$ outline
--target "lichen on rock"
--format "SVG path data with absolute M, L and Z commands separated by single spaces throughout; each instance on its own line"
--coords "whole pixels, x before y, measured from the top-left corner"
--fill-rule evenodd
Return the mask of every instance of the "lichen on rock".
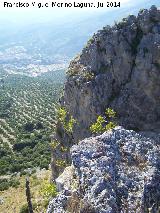
M 64 190 L 68 191 L 62 191 L 59 196 L 52 201 L 48 209 L 48 213 L 54 212 L 58 212 L 58 209 L 62 209 L 64 212 L 68 212 L 67 207 L 68 200 L 73 196 L 72 194 L 76 192 L 80 202 L 87 202 L 93 207 L 95 212 L 98 213 L 135 212 L 142 212 L 147 213 L 151 208 L 151 212 L 158 213 L 160 205 L 160 157 L 159 153 L 160 139 L 160 134 L 153 134 L 155 135 L 145 137 L 142 133 L 137 133 L 133 131 L 125 129 L 121 127 L 117 127 L 109 132 L 96 137 L 92 137 L 81 141 L 78 145 L 74 145 L 71 149 L 72 164 L 73 164 L 78 182 L 78 186 L 77 190 L 69 188 Z M 59 203 L 58 207 L 55 207 L 55 203 L 59 199 Z M 78 205 L 75 212 L 79 212 L 80 208 Z M 65 195 L 66 192 L 69 195 Z M 65 196 L 65 202 L 63 201 Z

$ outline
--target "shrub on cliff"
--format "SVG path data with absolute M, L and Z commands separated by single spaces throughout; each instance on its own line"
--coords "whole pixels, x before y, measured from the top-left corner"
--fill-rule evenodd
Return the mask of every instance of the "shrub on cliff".
M 65 108 L 64 107 L 60 107 L 57 111 L 57 120 L 62 124 L 64 129 L 67 133 L 71 133 L 73 132 L 73 128 L 76 123 L 76 121 L 71 114 L 70 116 L 69 114 Z
M 116 112 L 112 109 L 111 108 L 107 108 L 105 112 L 105 115 L 103 116 L 99 115 L 96 121 L 96 122 L 91 125 L 90 130 L 93 133 L 100 134 L 106 131 L 108 131 L 116 127 L 116 122 L 114 121 L 116 116 Z
M 41 193 L 45 199 L 46 198 L 49 199 L 56 196 L 57 195 L 57 191 L 56 186 L 57 185 L 48 183 L 48 181 L 44 183 L 41 189 Z

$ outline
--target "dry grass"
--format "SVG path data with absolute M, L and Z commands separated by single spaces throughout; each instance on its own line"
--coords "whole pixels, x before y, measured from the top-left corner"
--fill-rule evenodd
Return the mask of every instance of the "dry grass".
M 3 192 L 0 192 L 0 196 L 4 201 L 4 203 L 0 205 L 0 213 L 18 213 L 20 212 L 20 208 L 25 204 L 26 204 L 25 187 L 25 177 L 20 177 L 20 185 L 17 189 L 15 188 L 10 188 L 7 190 Z M 41 187 L 43 183 L 47 180 L 49 181 L 50 180 L 51 172 L 49 171 L 42 171 L 37 174 L 30 177 L 30 186 L 31 190 L 32 202 L 36 204 L 36 209 L 33 211 L 36 213 L 42 213 L 46 212 L 46 210 L 45 206 L 46 202 L 45 201 L 40 193 Z

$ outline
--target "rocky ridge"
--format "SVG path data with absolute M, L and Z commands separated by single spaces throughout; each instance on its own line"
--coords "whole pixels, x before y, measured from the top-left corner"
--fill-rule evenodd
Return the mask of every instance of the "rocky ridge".
M 160 10 L 153 5 L 150 10 L 141 10 L 137 17 L 131 15 L 112 27 L 108 26 L 97 32 L 87 44 L 80 54 L 71 62 L 67 72 L 67 81 L 65 85 L 64 94 L 61 100 L 61 106 L 65 108 L 69 115 L 72 115 L 76 120 L 72 133 L 67 133 L 61 122 L 58 122 L 56 134 L 53 139 L 59 142 L 52 152 L 52 164 L 53 178 L 57 183 L 58 188 L 61 192 L 60 195 L 51 202 L 48 208 L 48 213 L 55 212 L 107 212 L 128 212 L 147 213 L 149 212 L 158 213 L 160 204 L 159 183 L 160 183 L 159 168 L 160 116 L 160 39 Z M 83 140 L 83 139 L 92 136 L 89 128 L 96 119 L 98 115 L 103 115 L 106 108 L 113 108 L 117 114 L 117 123 L 125 128 L 118 127 L 111 132 L 95 137 Z M 73 164 L 57 180 L 58 174 L 62 173 L 64 169 L 59 167 L 55 163 L 57 159 L 62 159 L 67 164 Z M 66 147 L 68 151 L 61 150 L 61 147 Z
M 89 129 L 90 124 L 95 121 L 97 115 L 103 114 L 105 109 L 109 106 L 115 110 L 118 114 L 119 124 L 128 129 L 145 130 L 160 130 L 160 98 L 159 94 L 160 90 L 159 78 L 160 66 L 160 11 L 153 5 L 150 10 L 141 10 L 137 17 L 131 15 L 112 27 L 108 26 L 96 33 L 91 39 L 80 55 L 75 58 L 70 64 L 68 71 L 68 76 L 64 91 L 64 96 L 60 103 L 65 106 L 71 115 L 76 118 L 79 124 L 76 127 L 73 134 L 74 139 L 77 140 L 90 136 Z

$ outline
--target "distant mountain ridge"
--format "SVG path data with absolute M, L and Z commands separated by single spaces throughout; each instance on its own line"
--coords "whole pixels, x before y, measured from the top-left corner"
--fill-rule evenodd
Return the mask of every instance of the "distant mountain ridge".
M 15 46 L 23 46 L 27 51 L 31 55 L 36 55 L 41 54 L 43 58 L 47 58 L 51 57 L 56 60 L 59 58 L 65 58 L 69 60 L 83 48 L 87 41 L 97 30 L 101 28 L 107 24 L 113 24 L 117 20 L 121 19 L 121 18 L 130 14 L 135 14 L 138 12 L 138 8 L 149 7 L 153 4 L 159 5 L 159 0 L 150 1 L 143 0 L 134 4 L 130 4 L 127 6 L 125 6 L 126 2 L 122 4 L 122 8 L 116 10 L 97 11 L 95 16 L 95 12 L 82 12 L 77 15 L 75 13 L 73 19 L 72 14 L 60 19 L 52 17 L 51 19 L 45 22 L 45 15 L 44 18 L 44 23 L 32 22 L 26 23 L 25 26 L 21 25 L 18 25 L 18 20 L 16 24 L 14 22 L 2 20 L 0 18 L 0 46 L 1 50 L 7 48 L 11 48 Z

